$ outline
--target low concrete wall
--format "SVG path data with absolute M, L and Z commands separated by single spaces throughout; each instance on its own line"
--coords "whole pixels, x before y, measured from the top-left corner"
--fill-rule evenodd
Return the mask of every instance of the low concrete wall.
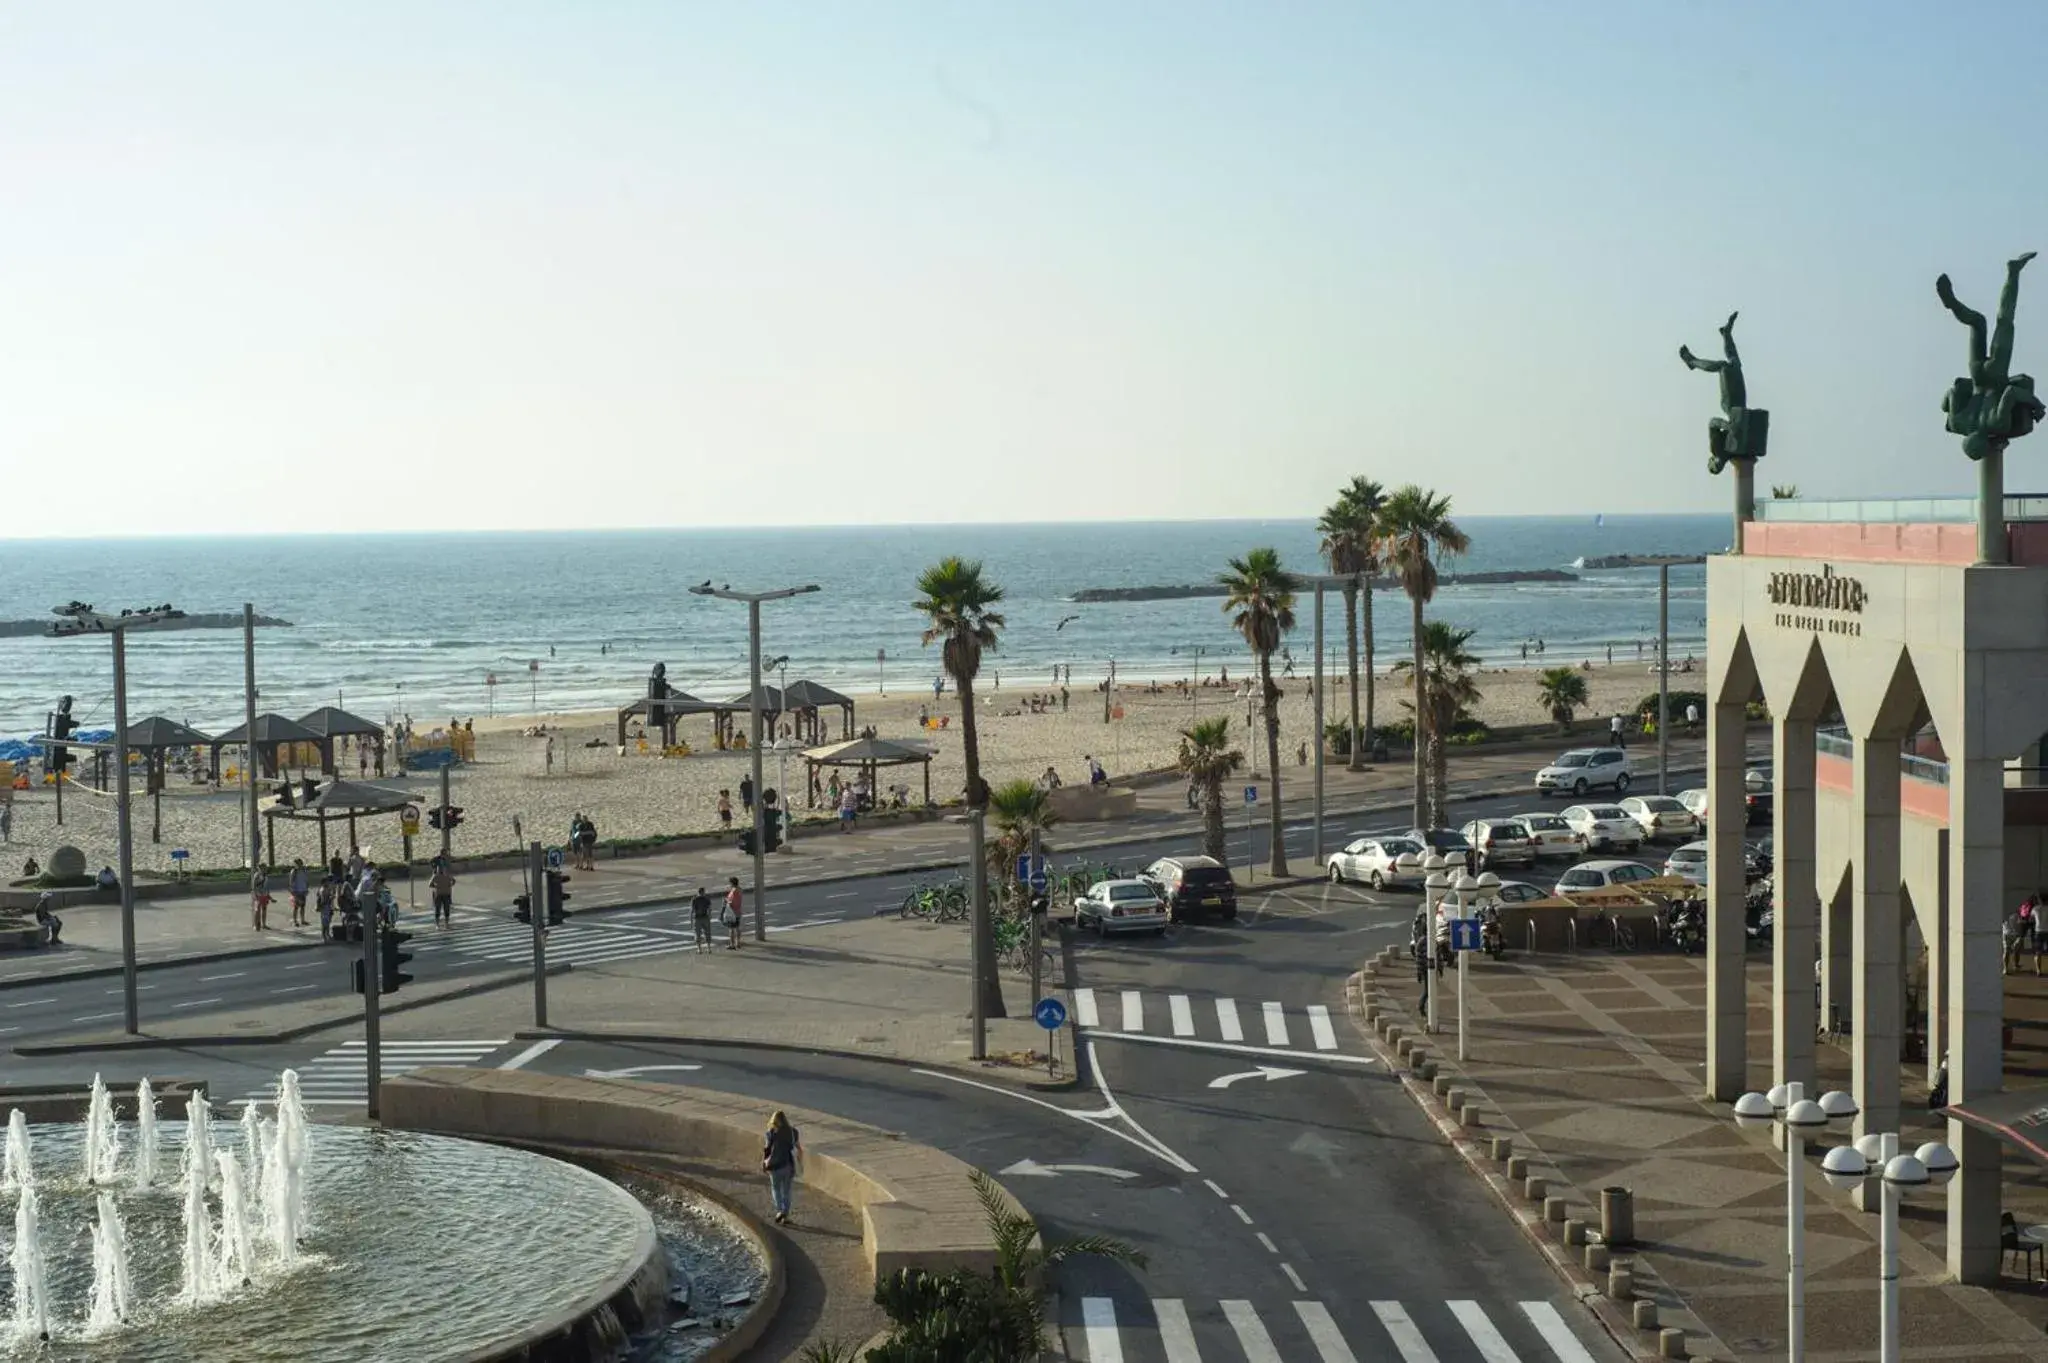
M 382 1084 L 382 1120 L 391 1127 L 481 1138 L 660 1152 L 742 1169 L 758 1169 L 768 1108 L 757 1100 L 707 1090 L 621 1079 L 576 1078 L 515 1071 L 427 1068 Z M 876 1281 L 902 1268 L 992 1270 L 996 1249 L 969 1177 L 972 1167 L 943 1152 L 831 1114 L 785 1107 L 789 1120 L 800 1129 L 806 1159 L 800 1180 L 861 1213 L 864 1250 Z
M 1067 785 L 1050 792 L 1051 809 L 1056 816 L 1066 822 L 1091 822 L 1121 820 L 1135 817 L 1139 809 L 1136 790 L 1113 786 Z

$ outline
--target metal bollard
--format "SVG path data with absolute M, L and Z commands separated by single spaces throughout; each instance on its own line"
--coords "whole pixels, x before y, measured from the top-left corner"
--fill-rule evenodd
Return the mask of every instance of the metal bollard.
M 1666 1327 L 1661 1330 L 1659 1336 L 1659 1358 L 1664 1359 L 1684 1359 L 1688 1357 L 1685 1332 L 1681 1329 Z
M 1602 1240 L 1610 1246 L 1625 1247 L 1635 1243 L 1633 1219 L 1633 1194 L 1630 1188 L 1608 1185 L 1600 1190 L 1600 1223 Z

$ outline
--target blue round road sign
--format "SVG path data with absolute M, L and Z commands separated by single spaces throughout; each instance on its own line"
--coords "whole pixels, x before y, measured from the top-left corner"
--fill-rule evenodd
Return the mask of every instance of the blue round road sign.
M 1056 998 L 1049 997 L 1039 1001 L 1034 1007 L 1034 1017 L 1043 1030 L 1055 1031 L 1064 1025 L 1068 1016 L 1066 1006 Z
M 548 869 L 559 870 L 563 864 L 563 855 L 561 850 L 550 848 L 545 852 L 545 862 Z

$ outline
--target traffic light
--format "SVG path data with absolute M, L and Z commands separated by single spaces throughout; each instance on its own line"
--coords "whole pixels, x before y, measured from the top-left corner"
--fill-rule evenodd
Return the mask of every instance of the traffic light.
M 763 823 L 764 845 L 767 851 L 772 853 L 782 845 L 784 811 L 772 807 L 765 810 Z
M 515 896 L 513 902 L 513 916 L 517 922 L 531 923 L 532 919 L 531 906 L 531 895 L 522 893 Z
M 446 828 L 453 830 L 461 825 L 463 817 L 463 811 L 462 807 L 450 805 L 443 807 L 445 814 L 444 820 Z
M 364 993 L 364 962 L 358 958 L 351 961 L 351 982 L 352 992 L 360 995 Z
M 276 796 L 279 807 L 288 809 L 294 807 L 294 785 L 292 781 L 286 780 L 279 783 Z
M 413 953 L 400 950 L 401 946 L 411 940 L 415 934 L 386 928 L 379 938 L 381 993 L 396 993 L 403 984 L 411 982 L 415 977 L 401 971 L 401 967 L 413 959 Z
M 299 808 L 310 808 L 318 796 L 322 787 L 320 782 L 308 777 L 301 777 L 300 781 Z
M 563 888 L 571 878 L 560 871 L 551 869 L 546 871 L 546 892 L 547 922 L 549 926 L 560 925 L 570 914 L 563 905 L 572 897 Z
M 431 827 L 438 830 L 443 827 L 443 820 L 444 808 L 436 806 L 428 810 L 428 820 Z
M 751 856 L 754 852 L 756 845 L 754 831 L 750 826 L 742 829 L 738 837 L 738 849 L 744 854 Z
M 80 727 L 71 714 L 73 698 L 67 695 L 61 697 L 56 710 L 51 718 L 50 735 L 61 743 L 50 748 L 46 765 L 48 770 L 60 774 L 75 761 L 66 747 L 62 746 L 61 740 L 67 739 Z

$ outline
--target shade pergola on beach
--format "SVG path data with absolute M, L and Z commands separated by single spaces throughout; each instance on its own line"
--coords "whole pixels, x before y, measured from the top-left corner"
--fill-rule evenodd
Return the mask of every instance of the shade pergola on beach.
M 268 864 L 275 867 L 275 819 L 316 820 L 319 830 L 320 860 L 323 864 L 329 856 L 327 825 L 332 820 L 346 819 L 351 845 L 360 846 L 357 819 L 399 813 L 408 805 L 420 802 L 423 797 L 394 787 L 372 783 L 336 779 L 327 783 L 311 802 L 295 807 L 279 804 L 264 810 Z
M 864 770 L 870 791 L 879 797 L 878 768 L 919 763 L 923 765 L 924 805 L 931 806 L 930 765 L 934 754 L 922 749 L 874 737 L 865 737 L 804 751 L 803 757 L 806 764 L 807 807 L 816 807 L 811 792 L 816 788 L 816 772 L 821 767 L 854 767 Z

